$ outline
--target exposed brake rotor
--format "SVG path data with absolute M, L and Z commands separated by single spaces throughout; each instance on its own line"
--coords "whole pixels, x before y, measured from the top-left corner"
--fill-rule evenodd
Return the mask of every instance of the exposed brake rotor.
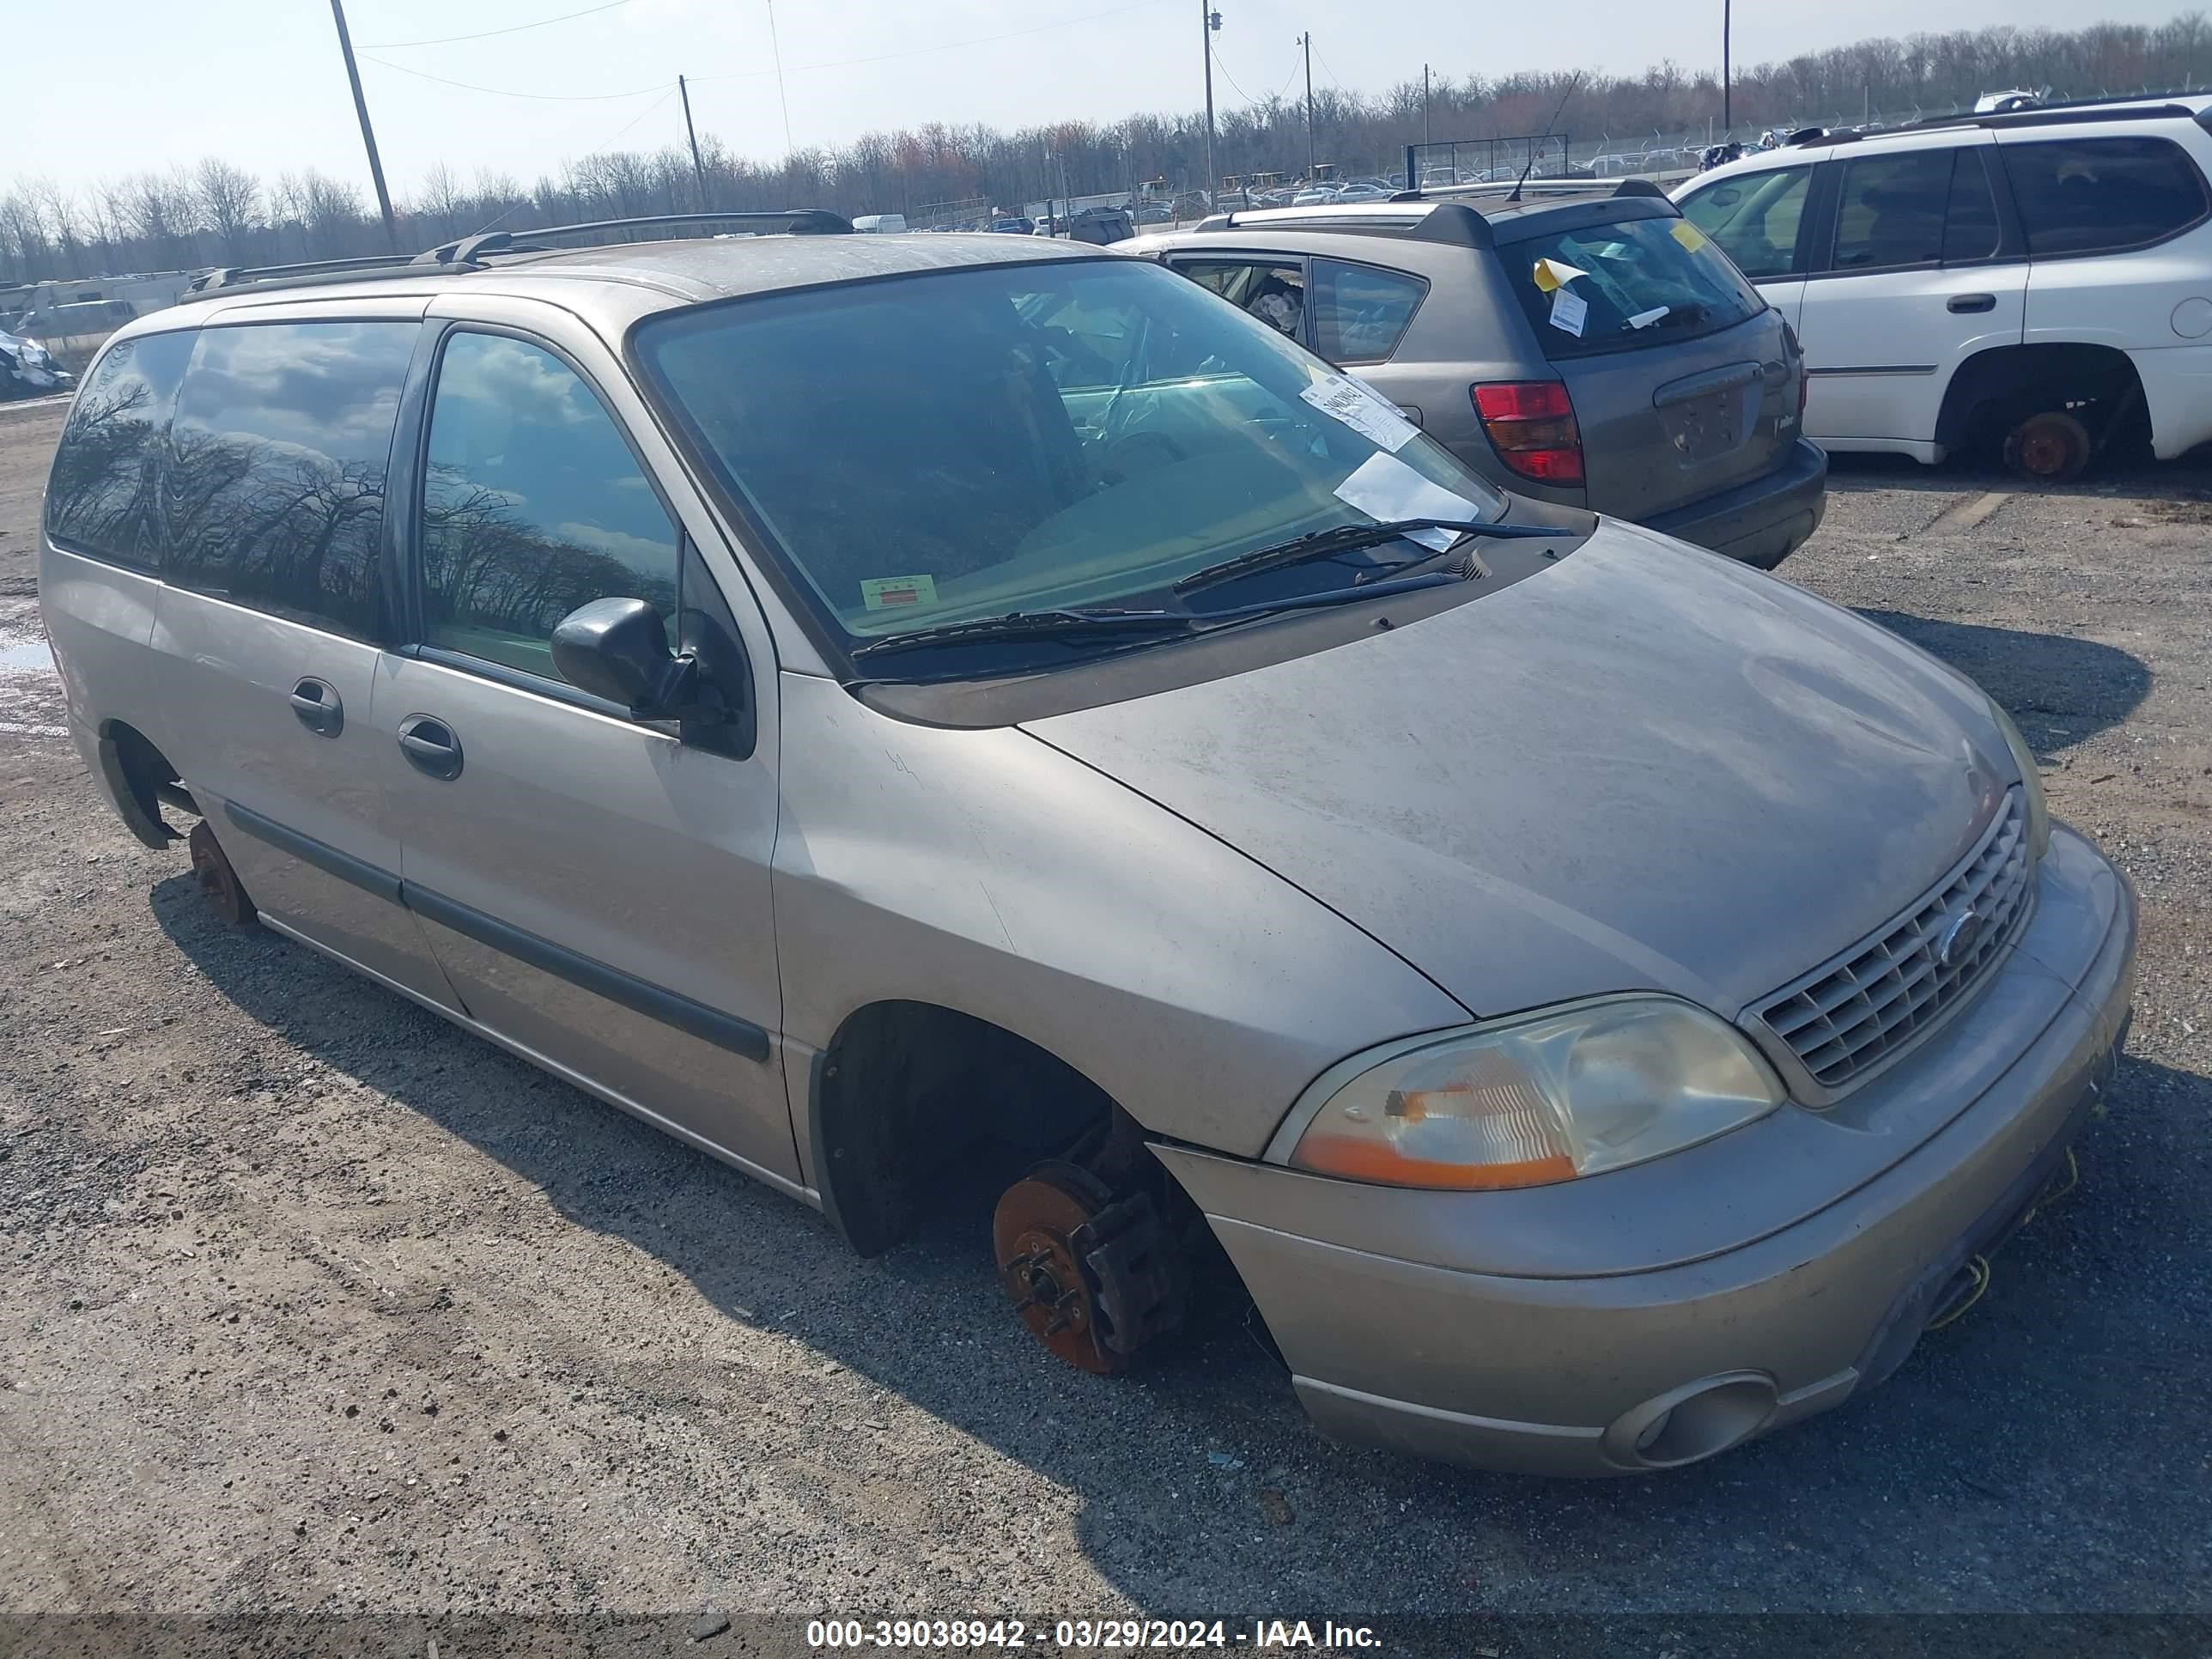
M 257 919 L 257 909 L 205 820 L 192 827 L 186 841 L 195 878 L 202 892 L 216 913 L 228 924 L 240 927 L 252 924 Z
M 1003 1194 L 994 1214 L 994 1250 L 1006 1291 L 1026 1326 L 1055 1356 L 1097 1375 L 1121 1371 L 1145 1343 L 1180 1322 L 1184 1290 L 1179 1256 L 1148 1194 L 1139 1192 L 1116 1200 L 1111 1189 L 1095 1175 L 1073 1164 L 1054 1161 L 1036 1165 Z

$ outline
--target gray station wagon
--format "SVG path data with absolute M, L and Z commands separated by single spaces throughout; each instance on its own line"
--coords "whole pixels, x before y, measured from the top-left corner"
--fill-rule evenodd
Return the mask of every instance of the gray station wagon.
M 1800 430 L 1805 390 L 1802 354 L 1785 319 L 1655 186 L 1633 180 L 1604 194 L 1585 185 L 1528 185 L 1526 200 L 1502 191 L 1219 216 L 1191 230 L 1125 243 L 1239 304 L 1373 386 L 1464 463 L 1499 486 L 1538 499 L 1598 509 L 1771 569 L 1815 532 L 1825 510 L 1826 458 Z
M 1194 1270 L 1234 1267 L 1314 1419 L 1336 1436 L 1487 1466 L 1595 1474 L 1688 1464 L 1845 1399 L 1892 1371 L 2039 1195 L 2109 1079 L 2129 1016 L 2135 903 L 2113 867 L 2045 811 L 2034 759 L 2004 714 L 1968 681 L 1877 627 L 1738 563 L 1583 510 L 1498 490 L 1378 398 L 1251 315 L 1156 264 L 1081 245 L 990 235 L 853 236 L 830 215 L 719 216 L 743 235 L 563 247 L 608 228 L 480 235 L 387 268 L 226 273 L 109 343 L 75 399 L 46 494 L 40 592 L 78 743 L 111 807 L 149 846 L 180 839 L 224 913 L 316 950 L 817 1208 L 862 1252 L 889 1249 L 938 1193 L 1003 1170 L 989 1258 L 1021 1322 L 1072 1364 L 1119 1371 L 1185 1316 Z

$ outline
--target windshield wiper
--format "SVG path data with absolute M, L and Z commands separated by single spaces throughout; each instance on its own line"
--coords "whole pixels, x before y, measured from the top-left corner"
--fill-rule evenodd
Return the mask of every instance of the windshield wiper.
M 995 617 L 952 623 L 877 639 L 853 647 L 848 654 L 855 660 L 969 641 L 1018 640 L 1027 638 L 1077 638 L 1135 631 L 1189 631 L 1197 621 L 1187 612 L 1171 611 L 1063 608 L 1036 611 L 1016 611 Z
M 1422 530 L 1437 529 L 1488 538 L 1557 537 L 1569 533 L 1552 527 L 1485 521 L 1422 518 L 1346 526 L 1314 532 L 1261 548 L 1203 568 L 1174 582 L 1172 592 L 1188 593 L 1255 573 L 1289 567 L 1346 552 L 1379 545 Z

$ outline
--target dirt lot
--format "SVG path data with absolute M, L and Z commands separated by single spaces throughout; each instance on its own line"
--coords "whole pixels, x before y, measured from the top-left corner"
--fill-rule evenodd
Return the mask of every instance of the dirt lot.
M 1994 476 L 1839 465 L 1827 527 L 1784 574 L 1872 616 L 1972 673 L 2007 703 L 2044 757 L 2054 810 L 2094 836 L 2140 884 L 2146 919 L 2133 1048 L 2114 1104 L 2084 1138 L 2079 1191 L 2006 1249 L 1987 1297 L 1879 1392 L 1715 1463 L 1661 1478 L 1580 1486 L 1481 1477 L 1337 1449 L 1310 1434 L 1271 1360 L 1233 1323 L 1199 1334 L 1134 1380 L 1101 1381 L 1061 1368 L 1018 1328 L 987 1270 L 983 1216 L 955 1216 L 883 1261 L 857 1261 L 818 1218 L 268 933 L 226 932 L 201 905 L 176 854 L 146 853 L 97 804 L 64 738 L 35 617 L 34 516 L 58 411 L 0 411 L 0 1611 L 640 1612 L 683 1632 L 707 1602 L 738 1612 L 1328 1616 L 1665 1613 L 1638 1652 L 1711 1649 L 1674 1635 L 1700 1612 L 2209 1612 L 2212 1233 L 2206 1222 L 2212 1025 L 2212 471 L 2160 468 L 2067 492 L 2016 494 Z

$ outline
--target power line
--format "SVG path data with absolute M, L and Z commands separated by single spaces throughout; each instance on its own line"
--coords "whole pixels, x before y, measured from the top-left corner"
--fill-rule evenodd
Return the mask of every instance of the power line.
M 363 59 L 379 66 L 455 88 L 484 94 L 525 99 L 538 101 L 605 101 L 639 96 L 663 88 L 665 83 L 658 83 L 625 92 L 588 94 L 549 94 L 492 88 L 456 81 L 363 54 Z
M 1237 94 L 1249 105 L 1257 102 L 1235 79 L 1217 52 L 1213 52 L 1212 56 L 1214 64 Z
M 629 131 L 665 104 L 670 97 L 676 95 L 678 88 L 672 84 L 664 89 L 661 97 L 629 118 L 624 125 L 595 148 L 585 153 L 585 160 L 609 149 Z M 472 234 L 482 234 L 495 228 L 515 213 L 532 204 L 532 198 L 522 196 L 506 210 Z
M 605 3 L 556 16 L 492 30 L 454 36 L 398 42 L 380 42 L 363 43 L 362 50 L 391 50 L 465 42 L 531 30 L 616 9 L 629 3 L 631 0 L 605 0 Z

